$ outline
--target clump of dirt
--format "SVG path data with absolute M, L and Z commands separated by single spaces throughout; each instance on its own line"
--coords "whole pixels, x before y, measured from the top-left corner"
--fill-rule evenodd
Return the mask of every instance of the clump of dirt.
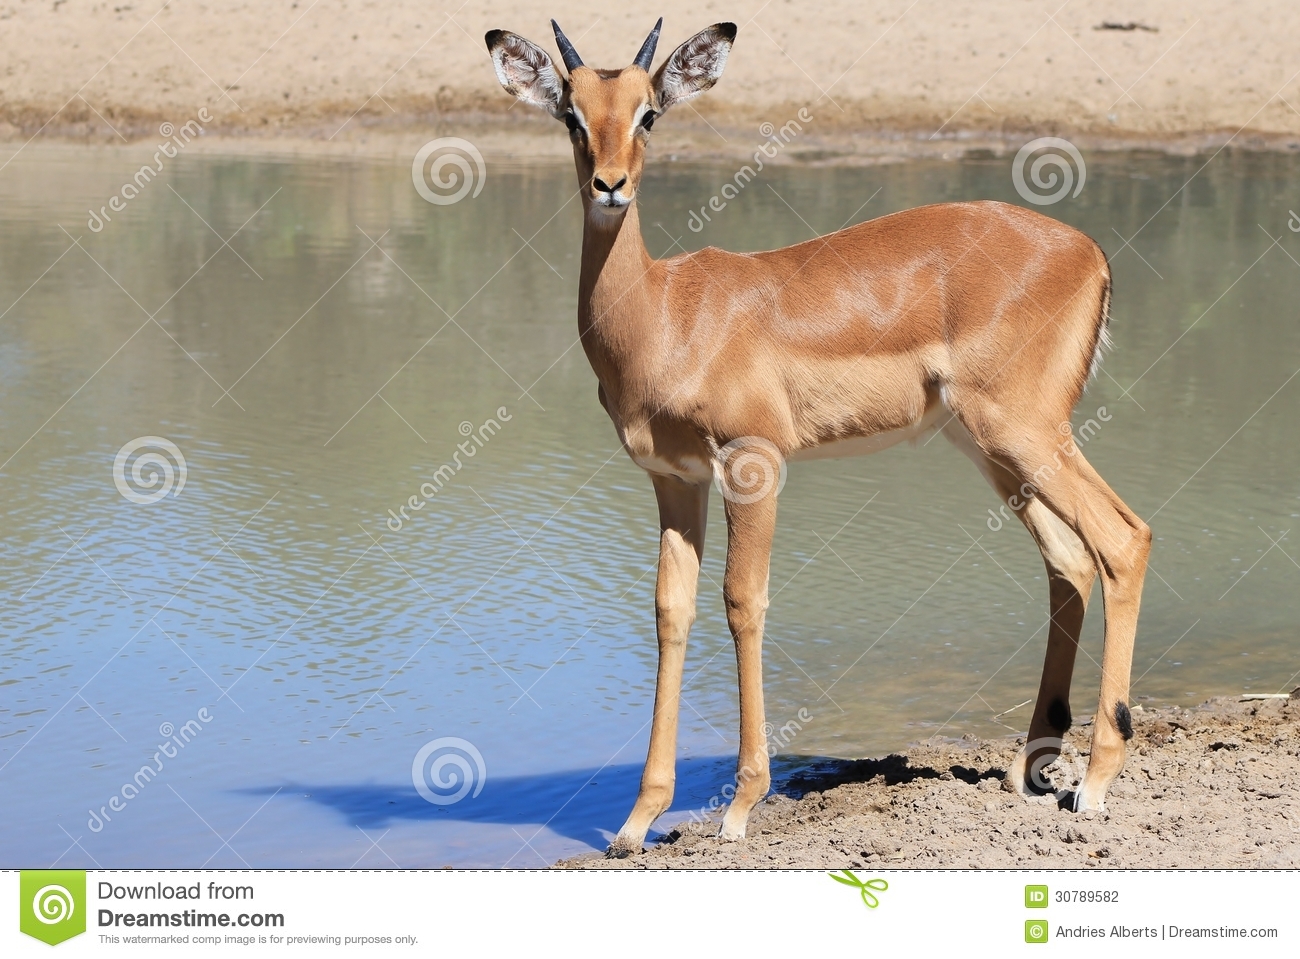
M 1105 813 L 1075 815 L 1049 796 L 1025 800 L 1002 789 L 1004 774 L 1023 739 L 926 740 L 900 755 L 817 766 L 785 783 L 752 813 L 745 840 L 729 844 L 716 839 L 716 823 L 682 824 L 642 854 L 619 861 L 590 856 L 559 862 L 558 868 L 1096 868 L 1300 868 L 1300 735 L 1300 697 L 1287 700 L 1239 701 L 1218 698 L 1193 708 L 1133 709 L 1135 732 L 1125 769 L 1110 790 Z M 1045 770 L 1058 786 L 1068 788 L 1086 763 L 1091 727 L 1086 724 L 1067 733 L 1061 761 Z

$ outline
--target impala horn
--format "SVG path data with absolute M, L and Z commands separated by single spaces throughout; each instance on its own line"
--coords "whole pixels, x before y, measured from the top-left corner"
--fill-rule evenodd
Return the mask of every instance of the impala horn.
M 553 18 L 551 21 L 557 46 L 561 54 L 563 62 L 567 70 L 571 73 L 575 68 L 583 66 L 583 62 L 572 44 L 564 34 L 557 22 Z
M 633 63 L 649 73 L 653 60 L 663 21 L 661 16 L 644 42 Z

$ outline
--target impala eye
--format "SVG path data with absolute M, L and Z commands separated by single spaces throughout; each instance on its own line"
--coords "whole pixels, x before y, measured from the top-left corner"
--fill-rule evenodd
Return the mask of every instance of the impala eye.
M 652 127 L 657 115 L 653 110 L 647 110 L 643 115 L 641 121 L 641 125 L 645 130 L 649 131 Z
M 575 114 L 571 112 L 567 112 L 563 117 L 570 134 L 578 130 L 580 126 Z

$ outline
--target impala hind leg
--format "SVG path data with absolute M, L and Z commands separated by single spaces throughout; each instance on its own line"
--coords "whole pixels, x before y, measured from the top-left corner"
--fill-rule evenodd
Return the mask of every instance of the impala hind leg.
M 1035 454 L 1026 455 L 1023 447 L 1007 457 L 1013 472 L 1033 494 L 1031 501 L 1044 506 L 1080 540 L 1102 580 L 1105 621 L 1101 684 L 1087 771 L 1072 800 L 1075 811 L 1103 809 L 1106 791 L 1124 765 L 1127 741 L 1133 734 L 1128 702 L 1132 657 L 1142 589 L 1151 542 L 1150 528 L 1116 495 L 1071 442 L 1064 457 L 1060 447 L 1038 449 Z M 1037 703 L 1029 741 L 1053 727 L 1054 716 L 1051 692 Z M 1053 690 L 1051 641 L 1043 682 L 1045 690 Z M 1026 777 L 1033 772 L 1034 757 L 1026 756 L 1018 774 Z M 1061 623 L 1064 633 L 1074 622 L 1069 611 Z M 1077 629 L 1068 655 L 1072 665 Z M 1064 599 L 1069 599 L 1068 589 L 1060 584 Z M 1059 733 L 1039 738 L 1059 739 Z M 1066 653 L 1062 652 L 1058 662 L 1063 665 Z M 1077 613 L 1082 618 L 1082 602 Z
M 776 520 L 776 495 L 770 493 L 754 503 L 727 500 L 728 546 L 724 590 L 727 618 L 736 649 L 740 708 L 740 741 L 734 797 L 725 815 L 719 835 L 724 840 L 744 839 L 749 813 L 766 795 L 771 785 L 765 723 L 762 671 L 762 637 L 767 606 L 770 555 Z
M 1041 795 L 1055 791 L 1041 771 L 1058 757 L 1065 732 L 1071 727 L 1070 688 L 1087 604 L 1098 569 L 1079 537 L 1037 498 L 1025 503 L 1014 499 L 1021 507 L 1017 513 L 1040 549 L 1047 571 L 1049 590 L 1049 623 L 1042 675 L 1025 745 L 1017 755 L 1003 784 L 1022 795 Z M 998 478 L 994 484 L 1005 501 L 1016 495 L 1010 474 L 990 463 Z
M 971 458 L 1002 500 L 1025 525 L 1041 552 L 1047 571 L 1049 590 L 1049 623 L 1042 675 L 1025 746 L 1019 751 L 1003 783 L 1006 788 L 1025 796 L 1048 794 L 1055 791 L 1042 772 L 1059 754 L 1064 734 L 1071 727 L 1070 692 L 1079 639 L 1090 593 L 1097 574 L 1096 565 L 1079 537 L 1038 499 L 1023 500 L 1014 475 L 984 455 L 961 423 L 952 421 L 944 430 L 949 439 Z
M 687 637 L 695 618 L 696 589 L 704 543 L 709 486 L 686 483 L 673 477 L 651 475 L 660 511 L 661 538 L 656 593 L 656 625 L 659 657 L 655 701 L 648 754 L 635 806 L 606 853 L 610 857 L 622 857 L 641 850 L 649 827 L 671 805 L 675 783 L 675 756 L 680 697 Z

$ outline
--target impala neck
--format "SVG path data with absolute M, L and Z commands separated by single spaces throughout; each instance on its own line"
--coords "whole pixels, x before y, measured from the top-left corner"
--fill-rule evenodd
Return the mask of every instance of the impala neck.
M 637 205 L 634 200 L 622 216 L 607 223 L 595 221 L 589 208 L 584 209 L 584 226 L 579 294 L 579 327 L 584 339 L 594 326 L 598 334 L 607 332 L 622 341 L 628 332 L 627 325 L 619 322 L 619 317 L 643 315 L 649 310 L 651 270 L 654 261 L 646 249 L 641 235 Z M 600 335 L 607 343 L 610 336 Z

